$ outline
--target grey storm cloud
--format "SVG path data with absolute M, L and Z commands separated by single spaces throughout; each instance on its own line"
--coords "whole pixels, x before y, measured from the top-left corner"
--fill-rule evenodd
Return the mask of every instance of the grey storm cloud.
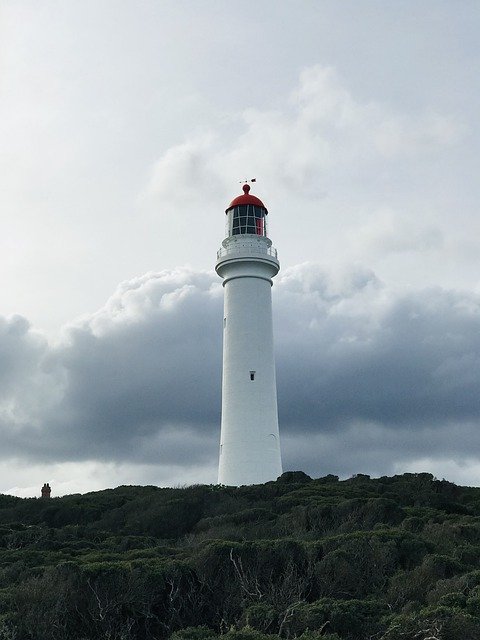
M 392 471 L 392 464 L 425 456 L 471 456 L 475 448 L 480 452 L 480 438 L 477 434 L 480 417 L 480 295 L 438 288 L 396 293 L 383 285 L 372 271 L 359 267 L 333 274 L 311 263 L 288 269 L 275 280 L 274 309 L 280 425 L 283 437 L 285 467 L 341 473 Z M 0 321 L 0 423 L 3 443 L 1 457 L 52 460 L 103 460 L 185 465 L 214 462 L 217 452 L 221 396 L 222 286 L 214 273 L 180 269 L 145 275 L 122 284 L 101 310 L 67 327 L 61 343 L 51 346 L 20 317 Z
M 326 430 L 350 425 L 352 421 L 374 421 L 387 427 L 428 425 L 437 422 L 475 420 L 480 414 L 480 296 L 470 293 L 433 288 L 395 296 L 383 290 L 373 274 L 352 273 L 350 291 L 339 292 L 337 297 L 326 289 L 324 275 L 320 273 L 317 284 L 311 280 L 312 268 L 306 268 L 310 275 L 309 286 L 298 294 L 297 321 L 291 330 L 302 330 L 299 338 L 290 340 L 286 332 L 280 332 L 277 361 L 280 403 L 284 421 L 288 425 L 295 423 L 306 428 Z M 280 294 L 281 314 L 287 314 L 292 293 L 288 288 Z
M 40 336 L 30 331 L 30 325 L 26 319 L 17 314 L 7 319 L 0 316 L 0 400 L 9 398 L 18 391 L 18 387 L 30 382 L 30 377 L 34 372 L 47 347 L 46 341 Z

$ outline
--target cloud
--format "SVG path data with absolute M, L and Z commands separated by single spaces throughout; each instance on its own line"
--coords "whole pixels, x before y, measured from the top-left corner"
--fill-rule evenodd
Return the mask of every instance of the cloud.
M 376 422 L 387 428 L 395 428 L 399 425 L 414 427 L 439 425 L 450 421 L 476 420 L 480 414 L 480 339 L 478 335 L 480 316 L 480 297 L 472 293 L 430 289 L 401 294 L 388 291 L 373 279 L 357 278 L 346 295 L 332 296 L 324 282 L 312 286 L 299 297 L 280 282 L 278 312 L 286 314 L 293 306 L 302 319 L 300 343 L 283 334 L 277 342 L 279 391 L 284 421 L 291 425 L 296 422 L 306 428 L 326 430 L 342 428 L 356 422 Z
M 289 103 L 276 110 L 247 109 L 231 117 L 228 123 L 219 125 L 217 129 L 191 137 L 186 141 L 167 150 L 153 167 L 149 183 L 143 194 L 144 199 L 153 198 L 156 202 L 169 203 L 174 199 L 180 206 L 192 201 L 198 202 L 198 193 L 206 189 L 207 194 L 218 197 L 227 195 L 232 176 L 260 175 L 265 182 L 280 185 L 305 197 L 318 196 L 336 176 L 339 165 L 346 174 L 368 174 L 374 164 L 391 162 L 400 157 L 412 157 L 433 152 L 439 148 L 457 143 L 464 134 L 464 125 L 451 117 L 431 110 L 413 115 L 398 113 L 387 105 L 375 102 L 363 103 L 355 99 L 333 67 L 318 64 L 301 71 L 297 87 L 291 92 Z
M 127 462 L 123 463 L 93 460 L 69 462 L 33 463 L 21 465 L 19 460 L 0 461 L 1 489 L 3 493 L 25 497 L 39 496 L 43 483 L 48 481 L 52 489 L 52 497 L 75 493 L 84 493 L 90 491 L 97 491 L 122 485 L 140 485 L 181 486 L 201 483 L 212 484 L 216 482 L 216 470 L 210 465 L 191 464 L 187 466 L 148 464 L 142 462 L 136 463 Z
M 32 333 L 28 321 L 19 315 L 8 318 L 0 318 L 0 349 L 1 353 L 0 370 L 0 399 L 8 396 L 30 370 L 33 363 L 37 361 L 46 348 L 46 343 L 41 337 Z
M 12 379 L 3 406 L 4 456 L 13 455 L 52 460 L 101 459 L 140 459 L 144 461 L 185 462 L 189 455 L 202 459 L 209 439 L 200 433 L 212 423 L 217 423 L 220 409 L 218 392 L 221 376 L 221 285 L 209 274 L 180 270 L 147 275 L 122 284 L 103 309 L 67 328 L 62 343 L 54 347 L 39 349 L 25 322 L 21 326 L 23 341 L 19 343 L 18 330 L 9 332 L 8 350 L 11 354 L 11 366 L 5 369 L 5 377 Z M 13 378 L 17 370 L 19 379 L 25 371 L 16 361 L 23 359 L 33 372 L 28 383 L 14 383 Z M 49 394 L 57 402 L 46 402 L 48 395 L 40 394 L 45 386 L 45 377 L 50 381 Z M 32 397 L 41 396 L 44 402 L 28 413 Z M 22 407 L 28 414 L 19 416 L 18 407 Z M 160 442 L 156 436 L 160 430 L 163 434 Z M 185 448 L 185 440 L 193 449 Z
M 432 224 L 427 224 L 408 213 L 399 213 L 389 208 L 384 207 L 366 214 L 365 219 L 356 229 L 348 232 L 346 242 L 352 247 L 361 246 L 363 251 L 379 255 L 391 253 L 416 252 L 424 255 L 428 252 L 444 249 L 444 238 L 442 232 Z
M 302 468 L 314 474 L 390 473 L 424 458 L 453 460 L 457 464 L 471 456 L 477 445 L 480 410 L 480 296 L 469 292 L 427 289 L 402 294 L 388 288 L 371 270 L 359 267 L 329 272 L 314 264 L 302 264 L 286 270 L 275 279 L 274 298 L 279 410 L 286 468 Z M 160 482 L 191 476 L 195 467 L 202 478 L 214 478 L 220 418 L 222 288 L 216 274 L 185 269 L 150 273 L 123 283 L 100 310 L 66 327 L 61 343 L 50 346 L 21 319 L 2 320 L 3 380 L 10 381 L 2 389 L 2 458 L 31 460 L 38 464 L 113 464 L 122 469 L 155 469 Z
M 164 206 L 183 204 L 187 205 L 193 201 L 198 202 L 199 191 L 207 197 L 212 195 L 212 189 L 220 179 L 211 161 L 207 161 L 216 142 L 214 134 L 198 135 L 185 142 L 170 148 L 165 153 L 153 166 L 148 186 L 140 195 L 140 201 L 148 201 L 149 197 L 159 196 Z
M 188 457 L 203 458 L 208 440 L 205 434 L 219 419 L 219 390 L 221 371 L 221 286 L 210 273 L 198 273 L 185 269 L 149 274 L 122 284 L 102 310 L 67 330 L 67 343 L 57 349 L 55 355 L 58 365 L 66 370 L 69 383 L 61 407 L 66 419 L 54 422 L 55 437 L 66 447 L 76 440 L 77 456 L 91 454 L 88 442 L 93 437 L 97 457 L 187 463 Z
M 455 242 L 458 232 L 463 238 L 465 221 L 454 226 L 439 185 L 445 184 L 444 172 L 448 171 L 449 181 L 455 174 L 450 168 L 452 153 L 464 141 L 465 129 L 460 118 L 437 112 L 430 106 L 416 110 L 403 111 L 386 102 L 361 99 L 352 92 L 345 81 L 332 66 L 315 65 L 301 71 L 295 87 L 275 108 L 248 108 L 219 121 L 216 126 L 193 135 L 162 153 L 152 167 L 140 199 L 140 210 L 168 230 L 167 237 L 182 238 L 180 259 L 205 264 L 206 249 L 213 256 L 216 242 L 220 242 L 221 222 L 219 217 L 234 194 L 232 185 L 239 179 L 255 177 L 259 179 L 256 188 L 271 212 L 272 237 L 280 248 L 282 263 L 293 265 L 303 260 L 318 261 L 337 267 L 353 262 L 368 264 L 385 282 L 407 284 L 413 282 L 420 287 L 448 281 L 449 286 L 471 286 L 471 258 Z M 462 217 L 469 208 L 461 206 L 462 194 L 455 206 Z
M 62 393 L 63 381 L 61 371 L 57 369 L 51 370 L 49 362 L 50 350 L 46 339 L 32 329 L 28 321 L 23 316 L 15 315 L 8 318 L 0 317 L 0 424 L 9 425 L 4 431 L 3 451 L 8 450 L 8 443 L 13 434 L 18 434 L 27 423 L 32 428 L 41 428 L 43 421 L 43 414 L 56 404 Z

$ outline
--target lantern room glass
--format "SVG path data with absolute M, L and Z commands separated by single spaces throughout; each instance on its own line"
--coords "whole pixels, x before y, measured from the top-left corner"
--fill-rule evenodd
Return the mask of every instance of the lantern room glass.
M 267 233 L 266 216 L 267 212 L 264 208 L 250 204 L 246 204 L 233 207 L 227 211 L 227 216 L 226 233 L 227 237 L 238 235 L 254 235 L 267 237 Z

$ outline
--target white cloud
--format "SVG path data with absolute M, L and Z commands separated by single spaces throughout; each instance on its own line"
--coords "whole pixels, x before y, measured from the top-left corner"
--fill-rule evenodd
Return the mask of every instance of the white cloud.
M 178 237 L 181 243 L 180 259 L 204 262 L 207 254 L 212 256 L 222 237 L 222 212 L 235 193 L 233 185 L 241 178 L 259 178 L 255 189 L 269 208 L 271 236 L 278 247 L 282 264 L 292 265 L 305 260 L 342 268 L 354 262 L 368 264 L 381 279 L 400 286 L 429 286 L 445 282 L 450 286 L 472 286 L 472 263 L 476 258 L 461 248 L 458 238 L 466 238 L 464 225 L 452 225 L 452 217 L 439 188 L 452 151 L 461 147 L 465 137 L 465 126 L 459 117 L 436 112 L 431 107 L 405 112 L 388 103 L 357 98 L 335 68 L 317 64 L 302 70 L 296 88 L 275 108 L 250 107 L 166 150 L 155 163 L 140 199 L 140 209 L 167 231 L 167 238 Z M 461 219 L 467 215 L 468 207 L 455 212 Z
M 465 486 L 480 486 L 480 463 L 477 458 L 466 456 L 461 459 L 451 459 L 448 455 L 434 459 L 427 456 L 410 461 L 395 465 L 394 469 L 396 473 L 412 473 L 429 472 L 439 479 L 446 479 L 457 484 Z
M 350 230 L 347 235 L 347 243 L 354 251 L 359 249 L 363 252 L 373 252 L 377 254 L 385 254 L 407 252 L 419 252 L 423 254 L 429 251 L 438 251 L 444 249 L 444 241 L 443 234 L 437 226 L 424 222 L 425 217 L 418 213 L 412 216 L 411 212 L 397 212 L 388 207 L 365 213 L 365 221 L 354 231 Z
M 302 193 L 303 197 L 319 194 L 318 186 L 341 166 L 343 172 L 357 172 L 360 164 L 386 162 L 403 155 L 416 155 L 459 142 L 465 128 L 450 116 L 429 112 L 408 116 L 380 103 L 362 103 L 354 99 L 333 67 L 316 65 L 304 70 L 300 75 L 298 87 L 292 92 L 289 103 L 275 111 L 250 108 L 238 114 L 244 130 L 238 134 L 235 126 L 233 136 L 223 127 L 168 149 L 156 163 L 146 193 L 161 205 L 165 203 L 181 205 L 198 201 L 200 192 L 211 198 L 214 194 L 223 193 L 232 176 L 260 175 L 265 182 Z

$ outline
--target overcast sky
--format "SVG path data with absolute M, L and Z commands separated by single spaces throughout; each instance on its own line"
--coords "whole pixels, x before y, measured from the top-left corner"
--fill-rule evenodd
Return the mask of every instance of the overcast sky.
M 279 252 L 281 268 L 273 289 L 280 428 L 285 469 L 301 469 L 312 475 L 368 473 L 374 475 L 424 471 L 464 484 L 480 485 L 480 222 L 479 210 L 480 8 L 477 0 L 342 0 L 246 0 L 236 3 L 225 0 L 0 0 L 0 492 L 37 496 L 43 482 L 50 482 L 56 495 L 126 484 L 181 485 L 216 481 L 221 395 L 222 286 L 212 267 L 223 236 L 225 207 L 240 191 L 239 180 L 257 177 L 253 192 L 269 207 L 270 235 Z

